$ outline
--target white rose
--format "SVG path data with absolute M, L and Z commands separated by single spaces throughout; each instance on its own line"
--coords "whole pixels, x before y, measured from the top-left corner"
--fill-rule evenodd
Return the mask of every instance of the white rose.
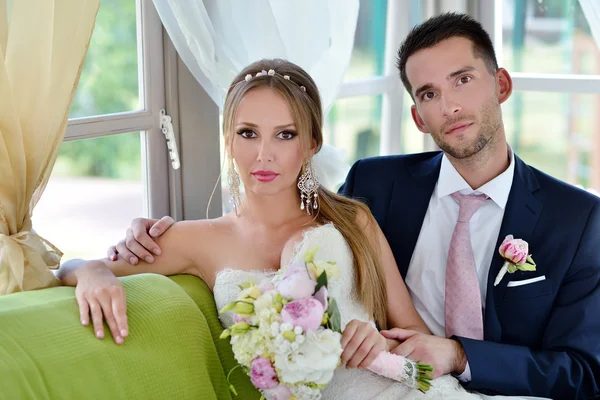
M 299 345 L 299 348 L 291 353 L 287 354 L 275 353 L 275 366 L 280 372 L 280 377 L 285 383 L 293 384 L 304 381 L 322 385 L 326 384 L 332 379 L 334 371 L 339 362 L 342 351 L 341 342 L 341 334 L 327 329 L 320 329 L 313 332 L 307 332 L 303 343 Z

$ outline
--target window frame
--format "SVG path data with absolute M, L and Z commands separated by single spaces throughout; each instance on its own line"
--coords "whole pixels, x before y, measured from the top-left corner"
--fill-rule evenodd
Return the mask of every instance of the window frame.
M 82 140 L 138 131 L 143 133 L 141 142 L 142 162 L 142 180 L 144 191 L 144 216 L 154 218 L 169 214 L 170 209 L 169 178 L 170 166 L 165 138 L 160 125 L 160 111 L 165 108 L 165 78 L 163 60 L 163 30 L 161 21 L 151 0 L 136 0 L 137 18 L 137 34 L 139 90 L 141 109 L 134 111 L 69 119 L 64 141 Z
M 600 94 L 600 75 L 553 74 L 543 73 L 529 73 L 513 71 L 509 71 L 513 81 L 513 91 L 519 91 L 538 92 L 596 94 Z M 498 62 L 501 67 L 503 59 L 502 30 L 503 12 L 502 2 L 505 0 L 488 0 L 493 2 L 493 7 L 480 7 L 478 17 L 484 28 L 489 32 L 493 42 Z

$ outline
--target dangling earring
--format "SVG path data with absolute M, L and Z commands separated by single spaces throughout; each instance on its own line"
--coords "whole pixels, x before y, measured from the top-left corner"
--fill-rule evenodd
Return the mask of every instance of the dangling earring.
M 235 215 L 238 216 L 238 211 L 240 204 L 240 197 L 239 192 L 240 180 L 239 175 L 237 172 L 232 158 L 228 156 L 228 184 L 231 198 L 230 201 L 232 203 Z
M 320 185 L 312 167 L 311 159 L 308 159 L 304 165 L 304 170 L 298 181 L 298 187 L 301 192 L 301 203 L 300 210 L 305 210 L 309 216 L 311 213 L 311 208 L 315 210 L 318 208 L 318 190 Z

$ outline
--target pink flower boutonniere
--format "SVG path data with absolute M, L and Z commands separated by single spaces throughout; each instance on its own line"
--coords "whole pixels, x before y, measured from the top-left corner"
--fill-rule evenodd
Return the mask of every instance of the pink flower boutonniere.
M 513 273 L 517 270 L 528 271 L 536 271 L 536 265 L 528 251 L 528 243 L 521 239 L 514 239 L 513 235 L 508 235 L 501 244 L 499 250 L 500 255 L 505 261 L 494 282 L 494 286 L 498 285 L 506 273 Z

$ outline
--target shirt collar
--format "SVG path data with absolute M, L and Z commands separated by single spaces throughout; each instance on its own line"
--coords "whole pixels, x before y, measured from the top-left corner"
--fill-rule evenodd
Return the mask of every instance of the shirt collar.
M 495 202 L 500 208 L 504 209 L 506 205 L 512 184 L 515 166 L 514 155 L 509 145 L 508 149 L 510 159 L 510 163 L 507 169 L 499 175 L 476 190 L 473 190 L 451 163 L 445 154 L 443 155 L 440 172 L 436 189 L 438 199 L 452 194 L 458 191 L 462 194 L 485 194 Z

